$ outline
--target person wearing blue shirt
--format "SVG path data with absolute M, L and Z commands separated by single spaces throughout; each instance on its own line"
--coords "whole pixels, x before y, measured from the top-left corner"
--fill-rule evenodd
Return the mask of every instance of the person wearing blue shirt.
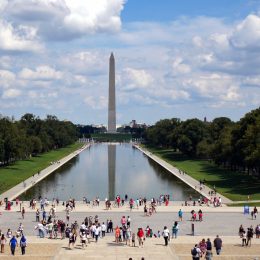
M 11 249 L 11 254 L 14 255 L 15 255 L 15 251 L 17 245 L 18 247 L 17 242 L 17 240 L 14 235 L 10 240 L 9 244 Z
M 181 209 L 180 209 L 178 213 L 179 219 L 179 221 L 182 221 L 183 213 Z

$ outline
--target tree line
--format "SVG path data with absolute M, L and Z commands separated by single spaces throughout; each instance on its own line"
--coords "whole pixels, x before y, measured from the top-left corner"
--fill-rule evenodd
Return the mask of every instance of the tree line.
M 75 142 L 78 136 L 76 126 L 72 123 L 68 121 L 61 121 L 55 116 L 49 115 L 43 120 L 32 114 L 28 113 L 23 115 L 20 120 L 16 121 L 13 119 L 6 117 L 0 117 L 0 165 L 6 165 L 17 160 L 28 158 L 35 155 L 55 149 L 64 147 Z
M 238 122 L 234 122 L 226 117 L 220 117 L 216 118 L 211 122 L 202 121 L 198 119 L 189 119 L 185 121 L 176 118 L 160 120 L 150 127 L 145 132 L 145 139 L 148 144 L 156 147 L 171 148 L 177 152 L 181 152 L 184 156 L 214 160 L 216 164 L 221 165 L 235 171 L 239 170 L 260 176 L 260 107 L 248 113 L 242 118 Z

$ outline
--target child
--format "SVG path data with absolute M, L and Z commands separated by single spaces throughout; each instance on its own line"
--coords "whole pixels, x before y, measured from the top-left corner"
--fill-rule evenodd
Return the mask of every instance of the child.
M 158 231 L 157 237 L 160 238 L 161 234 L 159 230 Z
M 135 247 L 135 233 L 133 231 L 132 236 L 132 247 Z

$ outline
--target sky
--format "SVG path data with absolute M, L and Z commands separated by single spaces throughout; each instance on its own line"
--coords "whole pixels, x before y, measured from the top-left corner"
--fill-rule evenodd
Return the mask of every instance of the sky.
M 246 113 L 260 106 L 260 0 L 162 0 L 6 0 L 0 0 L 0 114 L 18 119 L 27 112 L 43 118 L 47 115 L 55 115 L 61 120 L 69 120 L 76 124 L 107 124 L 108 90 L 108 64 L 110 53 L 114 53 L 116 65 L 116 90 L 117 124 L 125 124 L 134 119 L 141 123 L 152 124 L 161 119 L 168 118 L 179 118 L 183 120 L 195 118 L 212 120 L 217 117 L 225 116 L 237 121 Z

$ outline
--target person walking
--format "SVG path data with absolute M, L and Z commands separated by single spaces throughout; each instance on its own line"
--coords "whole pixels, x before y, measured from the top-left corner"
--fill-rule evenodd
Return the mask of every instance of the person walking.
M 1 253 L 4 253 L 5 244 L 7 243 L 7 240 L 4 234 L 3 235 L 2 233 L 0 242 L 1 246 Z
M 22 211 L 21 212 L 23 220 L 25 215 L 25 210 L 23 206 L 22 208 Z
M 11 251 L 11 254 L 14 255 L 15 255 L 15 250 L 18 245 L 17 242 L 17 240 L 14 235 L 10 240 L 9 243 Z
M 178 213 L 179 221 L 182 221 L 183 217 L 183 213 L 181 209 L 180 209 Z
M 21 250 L 22 255 L 25 255 L 25 249 L 27 245 L 26 239 L 24 235 L 23 234 L 20 240 L 20 244 Z
M 40 212 L 38 208 L 36 211 L 36 222 L 40 222 Z
M 191 249 L 191 251 L 192 259 L 195 260 L 199 260 L 201 256 L 201 251 L 197 244 L 196 243 L 193 249 Z
M 137 234 L 139 244 L 139 248 L 140 246 L 143 247 L 144 243 L 144 232 L 142 228 L 139 228 Z
M 179 226 L 177 221 L 176 220 L 172 228 L 172 238 L 177 238 L 178 230 L 179 230 Z
M 168 226 L 164 226 L 163 235 L 165 242 L 165 246 L 168 246 L 169 237 L 170 233 L 167 227 Z
M 219 236 L 218 234 L 214 240 L 214 246 L 216 249 L 217 256 L 218 254 L 219 256 L 222 248 L 222 241 L 219 237 Z

